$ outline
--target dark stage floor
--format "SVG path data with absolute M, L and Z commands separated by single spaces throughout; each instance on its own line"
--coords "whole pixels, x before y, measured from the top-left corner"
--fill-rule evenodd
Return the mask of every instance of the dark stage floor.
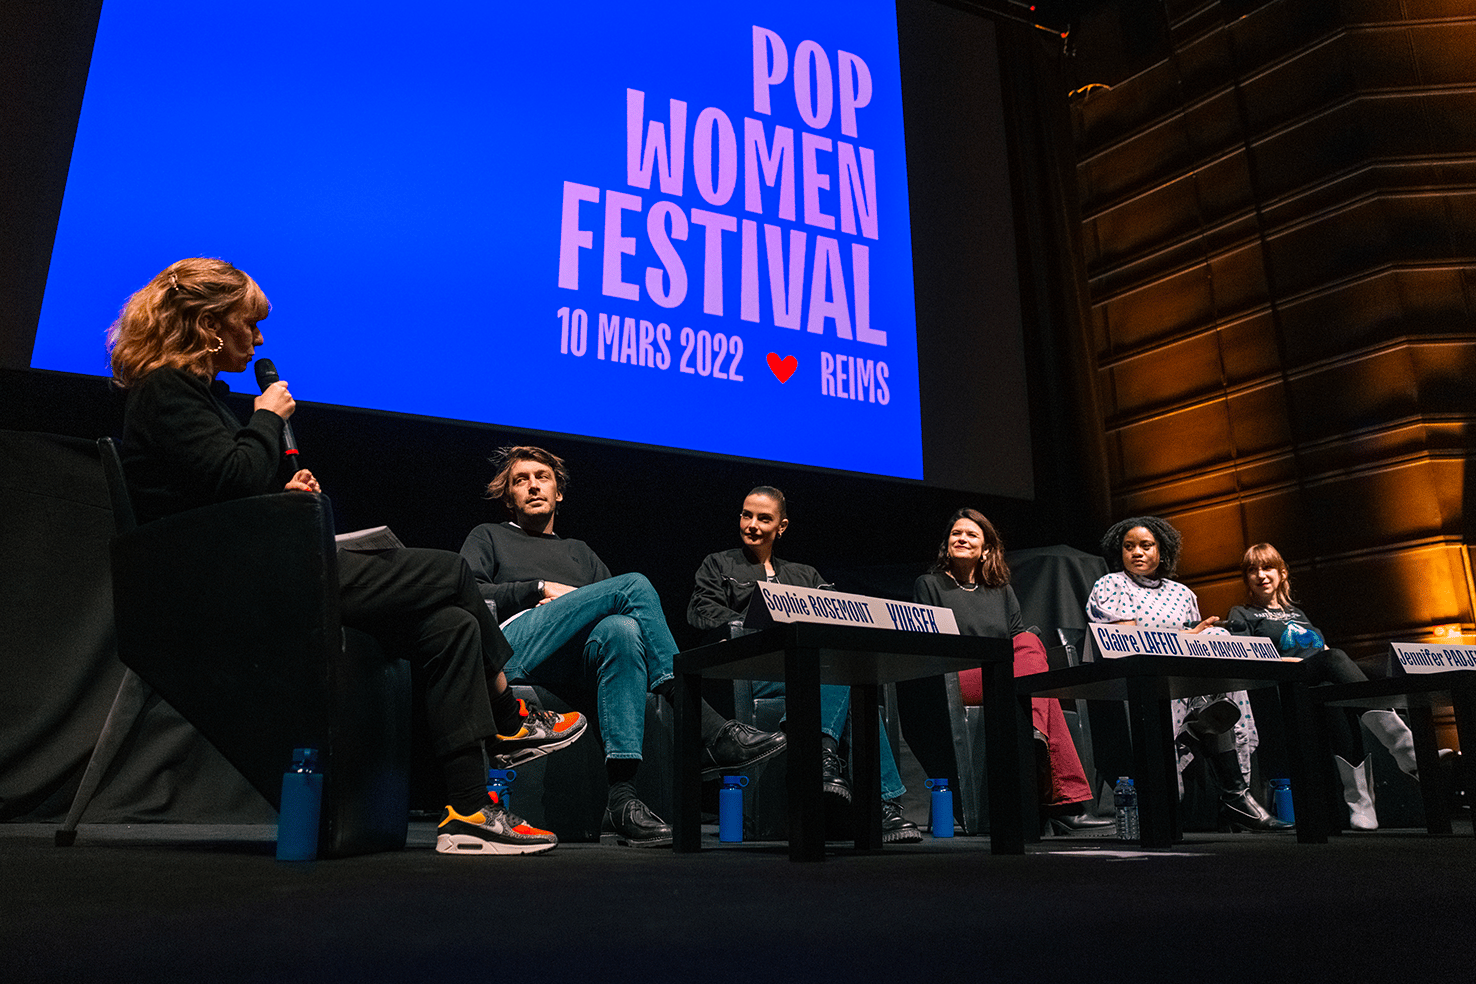
M 1417 830 L 1341 835 L 1325 845 L 1299 845 L 1291 835 L 1192 834 L 1172 852 L 1141 852 L 1100 839 L 1053 838 L 1020 857 L 993 857 L 984 838 L 955 838 L 857 856 L 839 846 L 824 864 L 792 865 L 782 844 L 718 846 L 697 856 L 566 844 L 547 855 L 521 858 L 436 856 L 431 824 L 412 824 L 411 847 L 403 852 L 312 864 L 275 863 L 271 826 L 85 825 L 74 848 L 53 848 L 51 825 L 0 824 L 0 876 L 4 883 L 0 941 L 7 981 L 422 981 L 489 980 L 758 982 L 903 979 L 929 981 L 1346 981 L 1472 980 L 1475 839 L 1464 820 L 1456 837 L 1432 838 Z

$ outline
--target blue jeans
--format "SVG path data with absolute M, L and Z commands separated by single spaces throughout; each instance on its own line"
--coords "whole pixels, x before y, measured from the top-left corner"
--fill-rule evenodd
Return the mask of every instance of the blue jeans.
M 839 743 L 842 739 L 850 707 L 850 688 L 846 686 L 822 685 L 820 689 L 821 719 L 821 731 Z M 880 731 L 880 782 L 882 799 L 899 799 L 905 792 L 886 729 L 882 727 Z M 756 698 L 781 697 L 785 695 L 784 683 L 769 681 L 754 681 L 752 695 Z
M 503 631 L 514 652 L 504 668 L 509 681 L 534 683 L 558 690 L 572 686 L 594 693 L 606 758 L 641 760 L 646 694 L 673 676 L 673 658 L 678 649 L 666 623 L 659 598 L 645 575 L 625 574 L 584 586 L 528 611 L 507 623 Z

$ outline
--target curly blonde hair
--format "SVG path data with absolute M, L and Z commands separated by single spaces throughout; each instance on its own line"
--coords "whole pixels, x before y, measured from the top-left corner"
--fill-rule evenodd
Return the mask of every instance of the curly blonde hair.
M 169 265 L 129 298 L 108 333 L 108 348 L 114 381 L 125 389 L 155 369 L 165 367 L 180 369 L 209 380 L 214 375 L 212 352 L 219 349 L 219 337 L 200 324 L 202 316 L 209 315 L 219 322 L 238 309 L 252 322 L 266 317 L 271 307 L 266 295 L 250 276 L 223 260 L 206 258 L 186 258 Z

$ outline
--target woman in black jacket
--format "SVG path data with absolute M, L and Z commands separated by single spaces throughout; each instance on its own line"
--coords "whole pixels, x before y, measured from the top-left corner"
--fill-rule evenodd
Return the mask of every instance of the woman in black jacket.
M 311 472 L 288 463 L 283 431 L 296 406 L 285 380 L 272 383 L 257 398 L 245 426 L 222 400 L 229 387 L 217 374 L 245 371 L 264 339 L 258 326 L 271 310 L 265 294 L 250 276 L 219 259 L 189 258 L 171 264 L 131 297 L 107 336 L 114 381 L 128 391 L 122 446 L 125 474 L 141 522 L 213 503 L 283 491 L 318 493 L 320 485 Z M 556 846 L 556 835 L 527 825 L 486 790 L 486 754 L 523 760 L 570 744 L 587 726 L 583 717 L 532 710 L 511 694 L 501 669 L 512 652 L 488 611 L 469 569 L 457 553 L 397 547 L 369 552 L 340 551 L 337 561 L 341 623 L 368 631 L 411 660 L 425 681 L 428 720 L 436 753 L 442 762 L 450 800 L 438 829 L 437 850 L 443 853 L 511 854 L 540 853 Z
M 741 623 L 759 581 L 813 588 L 827 587 L 816 568 L 779 559 L 774 553 L 775 544 L 789 526 L 785 495 L 771 486 L 759 486 L 747 493 L 740 511 L 738 529 L 741 546 L 707 555 L 696 572 L 687 621 L 709 641 L 727 637 L 731 627 Z M 839 754 L 839 743 L 850 708 L 850 690 L 844 686 L 821 686 L 822 757 L 822 781 L 827 794 L 848 804 L 852 799 Z M 905 791 L 884 729 L 881 750 L 882 829 L 884 843 L 911 843 L 921 841 L 921 832 L 903 814 L 900 800 Z M 761 683 L 754 687 L 755 696 L 780 696 L 784 692 L 782 684 Z

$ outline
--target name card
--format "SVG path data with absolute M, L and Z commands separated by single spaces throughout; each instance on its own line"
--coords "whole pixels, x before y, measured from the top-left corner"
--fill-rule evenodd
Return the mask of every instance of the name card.
M 1419 644 L 1394 642 L 1391 646 L 1405 673 L 1414 674 L 1441 672 L 1456 669 L 1476 669 L 1476 645 L 1452 644 Z
M 760 628 L 776 622 L 783 623 L 803 622 L 825 624 L 870 627 L 939 634 L 959 635 L 954 614 L 951 609 L 789 585 L 760 582 L 751 600 L 745 621 L 745 627 Z
M 1131 655 L 1160 655 L 1184 657 L 1249 659 L 1254 660 L 1281 660 L 1281 655 L 1271 640 L 1258 636 L 1237 636 L 1221 634 L 1191 633 L 1186 631 L 1128 626 L 1092 624 L 1090 628 L 1099 650 L 1105 658 L 1118 658 Z

